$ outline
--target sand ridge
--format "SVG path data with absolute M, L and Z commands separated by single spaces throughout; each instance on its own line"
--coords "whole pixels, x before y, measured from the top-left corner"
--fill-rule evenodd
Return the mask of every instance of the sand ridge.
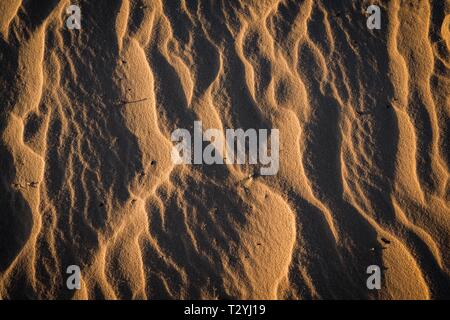
M 65 24 L 70 1 L 10 1 L 0 2 L 1 115 L 0 130 L 0 298 L 57 299 L 337 299 L 429 299 L 450 297 L 449 117 L 450 113 L 450 1 L 323 1 L 319 0 L 173 1 L 151 0 L 78 1 L 82 13 L 81 30 L 69 30 Z M 171 133 L 178 128 L 192 128 L 195 121 L 201 121 L 204 128 L 280 129 L 280 167 L 276 176 L 260 176 L 252 165 L 174 165 L 171 160 Z M 373 264 L 383 267 L 383 290 L 366 289 L 366 267 Z M 367 30 L 365 9 L 374 2 L 382 8 L 382 30 Z M 83 272 L 81 290 L 71 291 L 65 287 L 66 267 L 78 264 Z

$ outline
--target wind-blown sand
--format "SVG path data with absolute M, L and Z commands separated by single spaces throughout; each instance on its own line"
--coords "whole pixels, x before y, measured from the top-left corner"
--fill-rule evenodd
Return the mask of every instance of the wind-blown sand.
M 0 299 L 227 299 L 450 299 L 450 160 L 450 0 L 336 1 L 320 0 L 165 1 L 147 0 L 83 1 L 1 0 L 0 5 Z M 280 132 L 280 170 L 273 176 L 254 175 L 254 165 L 173 165 L 171 133 L 178 128 L 192 128 L 193 121 L 202 121 L 204 128 L 278 128 Z M 381 30 L 368 30 L 365 10 L 371 3 L 381 6 Z M 66 267 L 78 264 L 82 273 L 81 290 L 66 289 Z M 371 264 L 382 268 L 382 289 L 368 291 L 366 269 Z M 68 30 L 66 8 L 73 3 L 81 7 L 81 30 Z

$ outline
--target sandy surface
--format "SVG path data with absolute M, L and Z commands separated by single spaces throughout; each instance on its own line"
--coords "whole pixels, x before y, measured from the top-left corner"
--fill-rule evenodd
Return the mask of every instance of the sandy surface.
M 450 145 L 450 0 L 336 1 L 321 0 L 289 1 L 165 1 L 147 0 L 81 1 L 81 30 L 69 30 L 66 25 L 68 1 L 1 0 L 0 11 L 0 299 L 125 299 L 246 298 L 267 299 L 423 299 L 450 298 L 450 188 L 449 181 Z M 175 165 L 171 159 L 171 133 L 178 128 L 192 128 L 193 121 L 202 121 L 204 128 L 278 128 L 280 132 L 280 167 L 276 176 L 255 175 L 255 165 Z M 80 291 L 66 288 L 66 267 L 77 264 L 83 273 Z M 381 6 L 381 30 L 368 30 L 365 10 L 371 3 Z M 382 289 L 368 291 L 366 267 L 377 264 L 382 270 Z

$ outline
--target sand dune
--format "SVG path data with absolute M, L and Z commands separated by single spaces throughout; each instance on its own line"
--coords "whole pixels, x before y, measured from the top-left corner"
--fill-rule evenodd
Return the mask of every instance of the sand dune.
M 450 73 L 450 0 L 337 1 L 315 0 L 168 1 L 152 0 L 77 1 L 81 11 L 81 30 L 66 27 L 68 1 L 6 0 L 0 2 L 0 108 L 0 299 L 364 299 L 450 299 Z M 204 128 L 280 129 L 279 168 L 277 175 L 258 175 L 258 164 L 175 165 L 171 158 L 171 133 L 178 128 L 192 129 L 194 121 L 201 121 Z M 382 270 L 382 289 L 370 291 L 366 285 L 368 265 L 379 265 Z M 381 30 L 366 28 L 366 8 L 372 3 L 381 6 Z M 79 265 L 82 275 L 80 291 L 66 288 L 67 266 Z

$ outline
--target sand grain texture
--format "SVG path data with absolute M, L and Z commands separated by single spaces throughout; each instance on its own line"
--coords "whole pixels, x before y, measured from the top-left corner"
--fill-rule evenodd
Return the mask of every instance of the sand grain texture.
M 0 299 L 250 299 L 450 299 L 450 120 L 450 0 L 339 1 L 311 0 L 174 1 L 150 0 L 79 1 L 82 30 L 69 30 L 65 24 L 69 1 L 1 0 L 0 5 Z M 174 165 L 171 160 L 171 132 L 178 128 L 192 129 L 194 121 L 202 121 L 204 128 L 280 129 L 280 170 L 275 176 L 255 176 L 255 165 Z M 382 290 L 366 289 L 366 267 L 375 264 L 383 267 Z M 75 264 L 82 269 L 82 289 L 74 292 L 66 288 L 66 267 Z M 368 30 L 365 9 L 374 3 L 381 7 L 382 30 Z

